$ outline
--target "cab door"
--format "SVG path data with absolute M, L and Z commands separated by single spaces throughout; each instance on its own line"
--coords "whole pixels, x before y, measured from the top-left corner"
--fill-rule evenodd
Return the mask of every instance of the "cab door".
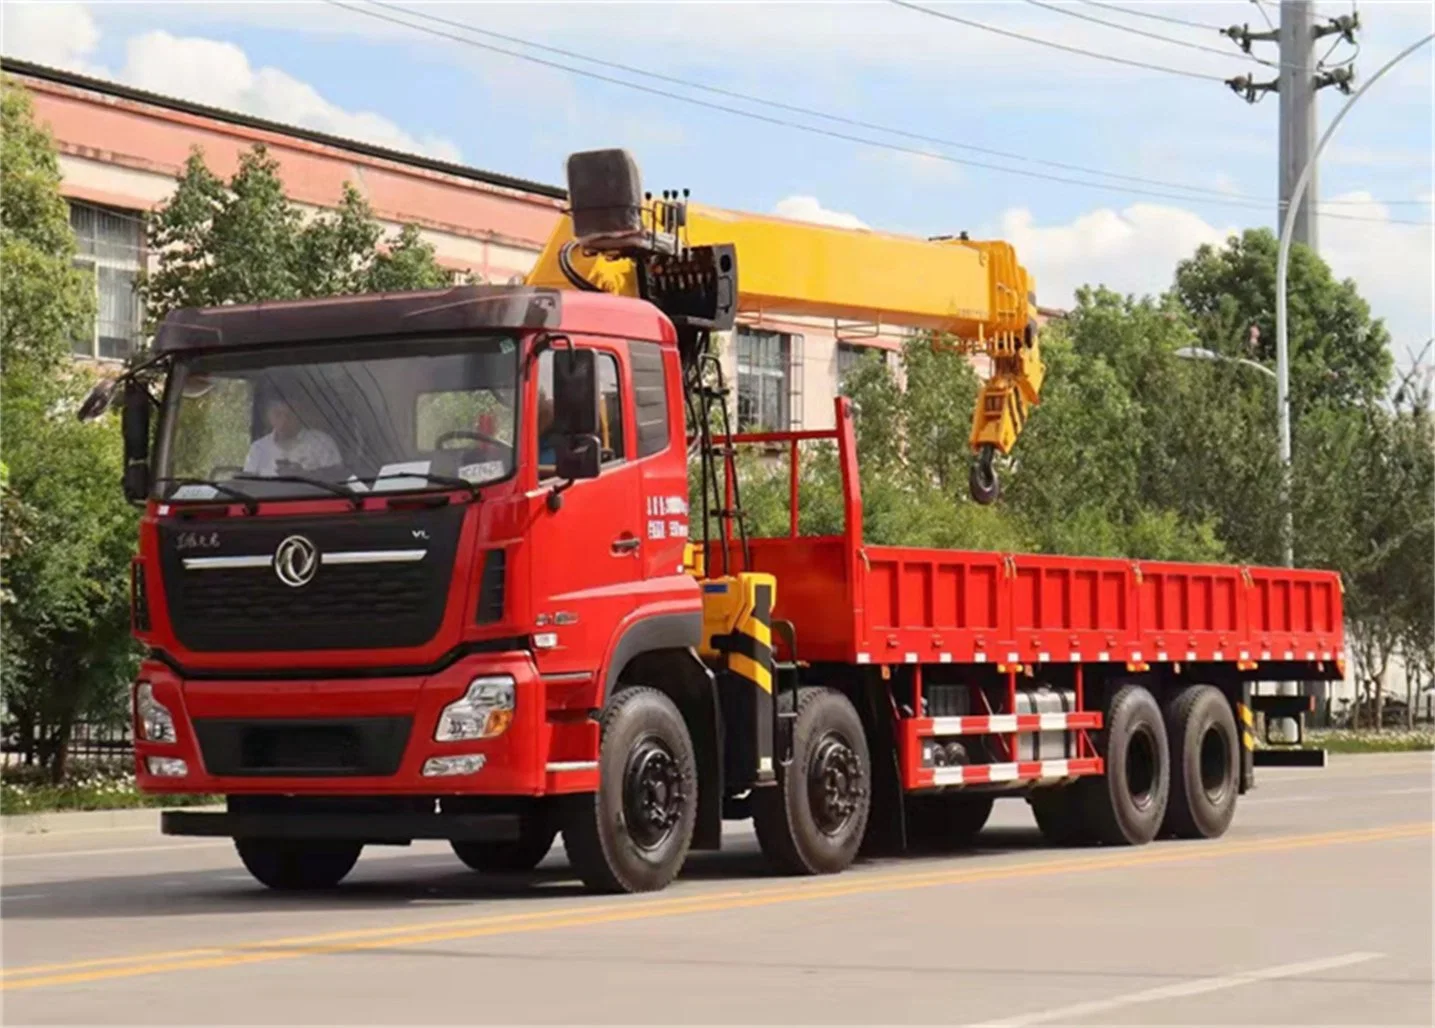
M 641 468 L 634 458 L 630 374 L 625 346 L 605 340 L 588 344 L 577 338 L 574 344 L 596 351 L 600 432 L 602 442 L 601 467 L 599 477 L 567 484 L 561 491 L 561 504 L 555 512 L 544 502 L 536 502 L 529 546 L 535 658 L 542 675 L 595 672 L 621 622 L 634 610 L 636 587 L 642 576 Z M 525 464 L 536 494 L 545 498 L 559 483 L 554 474 L 552 451 L 544 436 L 553 420 L 553 354 L 550 349 L 539 356 L 530 390 L 525 445 L 530 450 Z

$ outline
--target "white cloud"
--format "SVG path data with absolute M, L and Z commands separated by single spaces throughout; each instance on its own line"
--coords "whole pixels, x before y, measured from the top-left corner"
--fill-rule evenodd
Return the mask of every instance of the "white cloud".
M 42 63 L 118 80 L 151 91 L 413 153 L 420 153 L 455 162 L 462 158 L 455 143 L 440 137 L 416 138 L 385 117 L 372 112 L 347 110 L 325 98 L 311 85 L 275 67 L 254 67 L 245 52 L 235 44 L 206 38 L 177 36 L 165 31 L 151 31 L 126 39 L 124 67 L 116 73 L 92 63 L 101 36 L 89 9 L 81 3 L 4 4 L 4 48 L 7 53 Z
M 1220 244 L 1237 228 L 1214 228 L 1193 212 L 1170 206 L 1142 203 L 1118 211 L 1105 207 L 1081 215 L 1067 224 L 1039 226 L 1030 211 L 1021 208 L 1005 211 L 995 237 L 1011 241 L 1024 265 L 1035 275 L 1038 297 L 1044 305 L 1068 306 L 1076 288 L 1083 285 L 1103 285 L 1122 293 L 1154 293 L 1169 287 L 1176 262 L 1190 256 L 1201 243 Z
M 37 63 L 89 74 L 103 71 L 91 62 L 91 57 L 98 44 L 100 32 L 85 4 L 62 0 L 50 3 L 0 3 L 0 42 L 6 54 L 27 59 Z
M 793 195 L 780 200 L 774 207 L 773 212 L 777 216 L 790 219 L 843 228 L 866 229 L 867 225 L 851 213 L 830 210 L 824 207 L 817 198 L 811 196 Z
M 1038 296 L 1044 305 L 1063 307 L 1072 303 L 1075 289 L 1082 285 L 1104 285 L 1123 294 L 1157 293 L 1169 287 L 1178 261 L 1190 257 L 1201 243 L 1220 245 L 1239 228 L 1213 226 L 1194 213 L 1178 207 L 1154 204 L 1136 204 L 1119 211 L 1107 208 L 1090 211 L 1064 224 L 1040 225 L 1026 209 L 1007 210 L 998 229 L 990 234 L 1010 241 L 1036 280 Z M 1342 202 L 1339 212 L 1375 220 L 1365 221 L 1325 218 L 1319 222 L 1319 249 L 1337 278 L 1352 278 L 1375 316 L 1384 318 L 1393 336 L 1395 353 L 1402 353 L 1407 345 L 1422 343 L 1433 332 L 1431 313 L 1435 264 L 1430 227 L 1392 223 L 1390 210 L 1362 192 L 1329 197 Z

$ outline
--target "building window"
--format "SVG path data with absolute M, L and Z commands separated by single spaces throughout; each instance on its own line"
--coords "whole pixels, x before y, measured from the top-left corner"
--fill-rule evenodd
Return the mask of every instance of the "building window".
M 96 292 L 96 315 L 92 335 L 74 340 L 73 351 L 80 356 L 105 359 L 125 359 L 140 343 L 142 323 L 140 300 L 134 288 L 143 264 L 144 225 L 137 213 L 122 212 L 72 201 L 70 205 L 70 221 L 77 243 L 76 265 L 92 274 Z
M 837 384 L 839 392 L 844 388 L 852 371 L 865 360 L 888 362 L 887 352 L 883 348 L 838 342 L 837 347 Z
M 739 326 L 736 331 L 738 395 L 737 416 L 739 431 L 774 431 L 787 429 L 790 424 L 790 385 L 792 340 L 790 335 Z

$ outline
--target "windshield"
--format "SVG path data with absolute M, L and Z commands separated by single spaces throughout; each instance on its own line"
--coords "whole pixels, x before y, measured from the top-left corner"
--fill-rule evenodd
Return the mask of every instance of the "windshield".
M 486 336 L 459 340 L 311 344 L 243 353 L 212 353 L 178 360 L 173 367 L 156 459 L 154 497 L 168 500 L 233 498 L 235 490 L 259 499 L 453 487 L 454 483 L 484 484 L 512 474 L 518 351 L 515 338 Z

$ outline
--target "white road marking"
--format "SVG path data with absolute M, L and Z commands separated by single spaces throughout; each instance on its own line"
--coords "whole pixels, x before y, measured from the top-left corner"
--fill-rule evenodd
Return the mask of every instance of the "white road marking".
M 1308 802 L 1328 802 L 1343 796 L 1358 800 L 1378 796 L 1395 796 L 1419 794 L 1428 794 L 1435 790 L 1435 786 L 1427 786 L 1403 789 L 1375 790 L 1354 793 L 1335 793 L 1283 796 L 1267 796 L 1250 799 L 1241 798 L 1238 802 L 1238 806 L 1257 804 L 1274 804 Z
M 206 842 L 155 846 L 127 847 L 70 851 L 59 849 L 42 852 L 13 854 L 9 853 L 0 854 L 0 859 L 11 861 L 44 859 L 49 860 L 58 860 L 71 857 L 80 857 L 145 852 L 175 851 L 199 848 L 206 848 L 229 844 L 229 839 L 216 839 Z
M 1133 993 L 1020 1015 L 1012 1018 L 977 1023 L 970 1028 L 1009 1028 L 1053 1022 L 1071 1023 L 1074 1019 L 1138 1004 L 1194 996 L 1260 982 L 1300 976 L 1365 962 L 1379 958 L 1383 954 L 1367 952 L 1356 952 L 1343 955 L 1175 983 Z

